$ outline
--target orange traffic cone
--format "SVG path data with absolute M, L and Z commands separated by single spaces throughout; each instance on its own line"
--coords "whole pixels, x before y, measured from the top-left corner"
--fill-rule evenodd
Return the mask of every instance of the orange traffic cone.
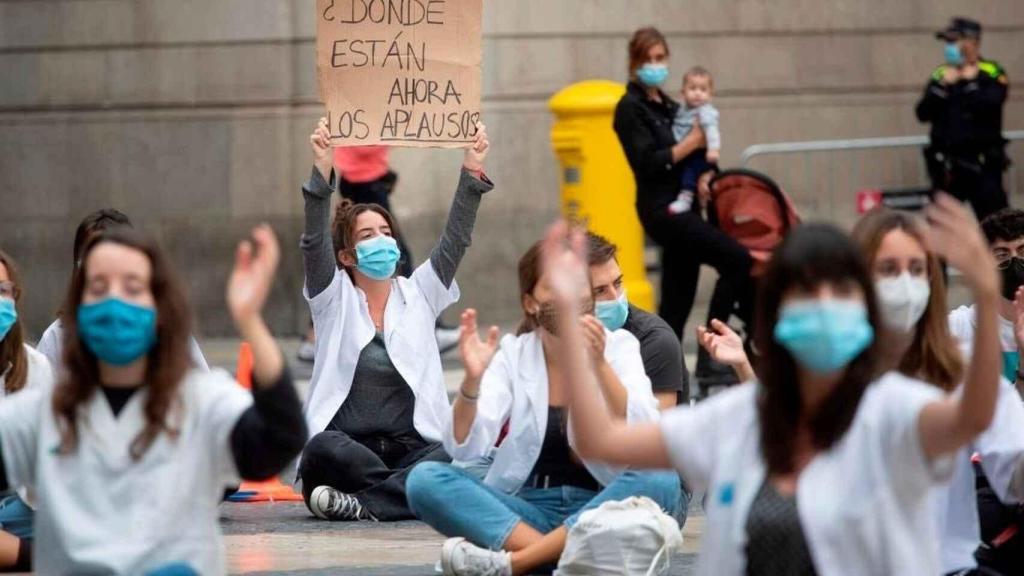
M 303 501 L 302 495 L 295 492 L 292 487 L 282 484 L 277 476 L 268 480 L 256 482 L 243 482 L 240 488 L 235 493 L 228 497 L 229 502 L 250 502 Z M 236 379 L 243 388 L 248 389 L 252 388 L 253 354 L 250 344 L 243 341 L 240 346 L 236 375 Z

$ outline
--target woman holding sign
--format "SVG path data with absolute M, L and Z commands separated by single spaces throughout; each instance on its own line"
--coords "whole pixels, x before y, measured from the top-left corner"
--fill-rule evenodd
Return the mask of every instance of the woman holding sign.
M 303 453 L 299 468 L 306 504 L 316 517 L 329 520 L 399 520 L 413 517 L 405 498 L 405 479 L 412 466 L 421 461 L 449 461 L 440 442 L 450 411 L 434 329 L 436 318 L 460 296 L 454 275 L 470 241 L 481 196 L 494 186 L 482 173 L 489 145 L 483 124 L 477 124 L 475 141 L 467 150 L 446 227 L 428 259 L 407 278 L 394 276 L 400 258 L 392 215 L 378 204 L 339 203 L 331 224 L 329 199 L 336 184 L 327 120 L 322 118 L 310 138 L 314 165 L 309 182 L 304 185 L 305 229 L 301 241 L 305 270 L 305 294 L 311 309 L 317 336 L 314 369 L 305 412 L 312 436 Z

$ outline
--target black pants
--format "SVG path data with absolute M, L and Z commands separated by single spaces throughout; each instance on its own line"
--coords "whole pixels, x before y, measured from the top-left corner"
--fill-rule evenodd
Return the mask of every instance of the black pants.
M 719 275 L 709 306 L 708 319 L 716 319 L 726 322 L 735 310 L 749 328 L 752 324 L 753 298 L 752 259 L 748 251 L 734 239 L 705 221 L 698 212 L 691 211 L 676 215 L 666 213 L 641 217 L 645 230 L 662 248 L 662 272 L 659 314 L 681 338 L 695 299 L 701 263 L 714 267 Z
M 397 271 L 398 276 L 410 277 L 413 271 L 412 255 L 400 231 L 400 227 L 395 219 L 390 206 L 390 195 L 394 188 L 397 178 L 397 173 L 389 172 L 385 176 L 375 181 L 364 183 L 353 183 L 341 178 L 339 184 L 339 191 L 342 197 L 357 203 L 371 203 L 380 205 L 391 214 L 396 229 L 391 231 L 397 243 L 402 255 Z
M 303 451 L 299 472 L 303 485 L 303 495 L 308 506 L 311 493 L 316 486 L 326 485 L 353 496 L 379 521 L 395 521 L 415 518 L 407 503 L 405 492 L 405 480 L 414 465 L 423 461 L 451 462 L 441 443 L 400 443 L 390 439 L 363 439 L 357 441 L 341 431 L 328 430 L 314 436 Z
M 964 159 L 952 158 L 945 162 L 936 161 L 935 153 L 931 148 L 924 150 L 933 189 L 947 191 L 959 200 L 969 202 L 973 209 L 979 222 L 998 210 L 1008 207 L 1008 198 L 1003 187 L 1004 155 L 992 153 L 981 155 L 986 163 L 980 163 L 974 158 Z

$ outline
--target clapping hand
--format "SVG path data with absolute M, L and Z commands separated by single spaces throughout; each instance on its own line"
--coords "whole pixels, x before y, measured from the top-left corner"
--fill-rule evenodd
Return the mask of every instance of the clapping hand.
M 960 201 L 944 193 L 937 193 L 932 204 L 926 207 L 927 226 L 925 230 L 925 239 L 929 249 L 938 256 L 948 261 L 950 265 L 961 271 L 970 287 L 977 293 L 999 294 L 1000 280 L 996 262 L 989 249 L 976 220 Z
M 240 242 L 237 248 L 234 267 L 228 282 L 226 293 L 227 303 L 233 317 L 239 326 L 243 326 L 259 318 L 273 282 L 280 255 L 278 241 L 269 225 L 261 224 L 252 230 L 252 239 Z
M 459 351 L 466 374 L 467 380 L 478 384 L 483 375 L 493 358 L 498 348 L 499 330 L 497 326 L 490 326 L 485 341 L 480 338 L 477 325 L 477 312 L 473 309 L 466 309 L 461 316 L 461 331 L 459 345 Z

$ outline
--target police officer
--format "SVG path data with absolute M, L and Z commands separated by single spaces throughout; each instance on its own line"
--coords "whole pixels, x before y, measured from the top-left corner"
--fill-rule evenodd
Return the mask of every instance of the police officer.
M 931 122 L 930 145 L 924 150 L 933 189 L 948 191 L 960 199 L 970 202 L 979 220 L 1009 204 L 1002 183 L 1002 173 L 1009 164 L 1004 151 L 1006 142 L 1002 136 L 1002 108 L 1007 96 L 1008 82 L 1005 71 L 998 63 L 980 57 L 981 24 L 965 18 L 953 18 L 946 29 L 935 34 L 945 42 L 945 62 L 934 71 L 916 108 L 917 117 L 922 122 Z

